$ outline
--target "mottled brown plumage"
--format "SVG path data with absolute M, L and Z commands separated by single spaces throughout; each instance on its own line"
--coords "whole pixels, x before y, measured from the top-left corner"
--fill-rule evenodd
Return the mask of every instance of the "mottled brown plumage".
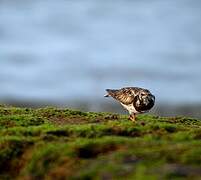
M 129 118 L 130 119 L 135 122 L 136 114 L 144 113 L 148 111 L 154 106 L 155 100 L 155 96 L 151 94 L 152 93 L 148 90 L 143 88 L 135 87 L 124 87 L 126 88 L 116 89 L 106 89 L 106 90 L 108 94 L 104 96 L 107 97 L 109 97 L 110 96 L 117 100 L 119 102 L 120 102 L 123 107 L 128 110 L 130 115 Z

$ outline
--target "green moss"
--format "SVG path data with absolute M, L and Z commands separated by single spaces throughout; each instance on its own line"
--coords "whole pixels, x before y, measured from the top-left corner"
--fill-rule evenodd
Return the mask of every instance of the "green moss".
M 65 154 L 63 153 L 66 147 L 66 146 L 64 143 L 63 145 L 54 143 L 55 144 L 48 144 L 37 146 L 34 148 L 32 153 L 33 153 L 32 157 L 26 168 L 24 173 L 34 179 L 39 179 L 44 178 L 47 173 L 53 168 L 54 168 L 57 163 L 58 165 L 59 159 L 60 156 Z
M 185 117 L 162 117 L 150 115 L 138 115 L 137 123 L 133 123 L 126 118 L 128 116 L 109 113 L 82 112 L 77 110 L 61 109 L 51 107 L 36 109 L 8 107 L 4 105 L 0 105 L 0 179 L 102 179 L 176 179 L 174 178 L 196 179 L 201 176 L 201 140 L 201 121 L 197 119 Z

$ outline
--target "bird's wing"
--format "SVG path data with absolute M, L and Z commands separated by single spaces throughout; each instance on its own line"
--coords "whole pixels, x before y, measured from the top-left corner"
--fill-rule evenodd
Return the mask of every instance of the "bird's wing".
M 117 90 L 107 89 L 105 90 L 109 93 L 107 94 L 117 100 L 126 105 L 133 103 L 135 96 L 135 89 L 131 88 L 124 88 Z

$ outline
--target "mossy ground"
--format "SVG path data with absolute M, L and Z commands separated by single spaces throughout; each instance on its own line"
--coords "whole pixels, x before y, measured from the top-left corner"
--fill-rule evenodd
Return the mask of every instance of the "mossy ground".
M 38 109 L 18 108 L 2 106 L 0 108 L 0 179 L 49 179 L 62 179 L 135 179 L 139 180 L 156 179 L 201 179 L 201 121 L 197 119 L 182 117 L 161 117 L 150 115 L 142 115 L 138 116 L 138 121 L 135 125 L 131 121 L 127 120 L 127 116 L 123 115 L 104 113 L 83 112 L 67 109 L 45 108 Z

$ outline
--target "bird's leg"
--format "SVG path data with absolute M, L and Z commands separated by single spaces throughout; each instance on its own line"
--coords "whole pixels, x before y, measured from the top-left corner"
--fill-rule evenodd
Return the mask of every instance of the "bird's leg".
M 132 122 L 136 122 L 136 115 L 137 114 L 133 113 L 131 114 L 130 114 L 129 118 Z

